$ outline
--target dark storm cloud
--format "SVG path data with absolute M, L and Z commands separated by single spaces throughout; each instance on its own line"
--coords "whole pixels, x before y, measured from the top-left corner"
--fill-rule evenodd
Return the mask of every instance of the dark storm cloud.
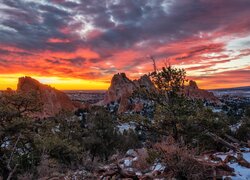
M 3 49 L 0 48 L 0 54 L 3 55 L 14 55 L 25 56 L 29 56 L 34 55 L 34 54 L 26 52 L 11 51 Z
M 68 38 L 70 35 L 59 32 L 60 28 L 67 26 L 67 24 L 71 19 L 70 14 L 66 11 L 54 6 L 48 4 L 46 5 L 41 5 L 35 1 L 31 2 L 27 2 L 19 0 L 4 0 L 0 6 L 4 10 L 0 11 L 1 15 L 8 17 L 0 20 L 2 26 L 13 29 L 14 31 L 5 32 L 7 31 L 0 28 L 0 38 L 1 42 L 7 44 L 30 50 L 45 50 L 45 49 L 70 51 L 74 50 L 75 45 L 73 44 L 70 46 L 63 46 L 63 44 L 58 44 L 52 45 L 47 43 L 48 38 Z M 7 9 L 2 5 L 6 5 Z
M 246 18 L 241 16 L 241 14 L 248 14 L 250 6 L 250 1 L 246 0 L 241 0 L 237 1 L 233 0 L 208 1 L 202 0 L 177 0 L 173 1 L 169 0 L 159 0 L 155 1 L 149 0 L 142 1 L 138 0 L 128 0 L 124 1 L 120 0 L 107 0 L 102 2 L 95 0 L 69 1 L 63 0 L 43 1 L 3 0 L 0 3 L 1 10 L 0 14 L 7 17 L 0 20 L 1 24 L 7 28 L 4 29 L 0 28 L 0 39 L 1 43 L 14 45 L 20 48 L 38 50 L 69 51 L 73 51 L 79 47 L 90 47 L 101 53 L 105 49 L 115 49 L 119 50 L 133 47 L 137 43 L 147 40 L 152 46 L 178 40 L 195 35 L 200 32 L 209 32 L 221 28 L 225 28 L 230 25 L 239 18 Z M 88 18 L 95 29 L 101 29 L 102 33 L 93 38 L 81 39 L 80 36 L 77 38 L 73 32 L 78 29 L 86 28 L 81 20 L 76 21 L 75 16 L 77 15 Z M 69 39 L 72 43 L 50 43 L 46 42 L 51 38 Z M 62 32 L 61 29 L 66 27 L 69 29 L 69 33 Z
M 173 1 L 165 11 L 162 5 L 167 1 L 156 1 L 159 3 L 151 5 L 141 1 L 123 1 L 123 4 L 111 6 L 109 9 L 110 13 L 117 22 L 120 23 L 117 27 L 107 30 L 102 36 L 96 39 L 96 45 L 103 41 L 108 42 L 112 46 L 128 47 L 139 41 L 147 40 L 167 42 L 174 40 L 179 40 L 186 37 L 194 35 L 202 31 L 211 31 L 228 25 L 239 15 L 244 12 L 249 11 L 250 5 L 250 1 L 219 1 L 215 2 L 207 1 L 196 1 L 192 0 L 184 1 L 178 0 L 180 1 Z M 104 21 L 103 16 L 100 16 L 95 19 L 98 27 L 98 21 Z
M 46 59 L 46 61 L 54 65 L 58 65 L 63 64 L 59 59 Z
M 229 26 L 233 26 L 233 22 L 247 17 L 240 15 L 249 12 L 250 5 L 250 1 L 244 0 L 237 1 L 231 0 L 214 1 L 194 0 L 188 0 L 184 1 L 180 0 L 172 1 L 161 0 L 157 1 L 141 1 L 137 0 L 117 1 L 104 1 L 107 3 L 97 3 L 99 1 L 87 0 L 85 1 L 81 1 L 82 6 L 75 7 L 81 14 L 92 17 L 92 21 L 95 27 L 102 29 L 105 31 L 99 36 L 87 42 L 100 53 L 105 49 L 124 49 L 133 47 L 135 43 L 142 42 L 147 40 L 151 46 L 153 46 L 179 40 L 196 35 L 200 32 L 210 32 L 221 28 L 225 28 Z M 246 29 L 247 24 L 244 25 Z
M 73 65 L 78 66 L 82 66 L 83 64 L 86 60 L 85 58 L 79 57 L 75 57 L 77 58 L 69 59 L 69 62 Z
M 67 65 L 74 66 L 75 66 L 79 67 L 83 65 L 86 61 L 86 59 L 82 57 L 78 57 L 70 59 L 58 58 L 54 57 L 53 59 L 46 59 L 46 61 L 54 65 L 64 65 L 69 66 Z

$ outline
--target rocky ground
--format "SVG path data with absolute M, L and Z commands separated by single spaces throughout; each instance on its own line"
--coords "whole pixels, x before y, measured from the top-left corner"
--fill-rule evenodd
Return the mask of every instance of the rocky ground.
M 73 171 L 69 171 L 64 174 L 54 174 L 50 177 L 41 178 L 41 180 L 45 179 L 62 180 L 67 180 L 98 179 L 102 180 L 117 179 L 133 179 L 148 180 L 152 179 L 159 180 L 169 179 L 169 170 L 166 164 L 160 161 L 156 161 L 152 164 L 145 163 L 145 159 L 148 155 L 147 151 L 143 148 L 144 149 L 131 149 L 127 151 L 123 157 L 112 156 L 113 162 L 106 165 L 100 165 L 96 168 L 94 172 L 90 172 L 84 169 L 80 169 Z M 211 173 L 211 179 L 214 178 L 219 179 L 246 180 L 250 179 L 250 148 L 241 148 L 239 153 L 234 151 L 224 152 L 208 153 L 201 156 L 197 156 L 195 159 L 205 165 L 213 166 L 213 173 Z

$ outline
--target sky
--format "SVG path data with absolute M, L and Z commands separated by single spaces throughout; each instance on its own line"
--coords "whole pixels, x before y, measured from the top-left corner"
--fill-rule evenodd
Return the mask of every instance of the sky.
M 63 90 L 74 89 L 107 89 L 114 73 L 125 72 L 130 79 L 137 79 L 142 75 L 153 70 L 152 62 L 149 57 L 153 56 L 159 69 L 166 64 L 185 69 L 189 79 L 196 80 L 200 88 L 209 89 L 244 86 L 250 86 L 250 0 L 0 0 L 0 90 L 9 87 L 15 89 L 18 77 L 23 76 L 31 76 L 42 82 Z

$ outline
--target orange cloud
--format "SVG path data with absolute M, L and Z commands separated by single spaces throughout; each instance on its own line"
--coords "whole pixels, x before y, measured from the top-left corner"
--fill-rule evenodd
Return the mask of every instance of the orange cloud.
M 200 87 L 206 89 L 226 88 L 235 87 L 245 86 L 249 86 L 249 82 L 250 66 L 243 69 L 234 70 L 221 72 L 212 74 L 213 75 L 209 75 L 190 77 L 188 78 L 195 79 L 196 79 Z
M 68 43 L 71 41 L 67 39 L 51 38 L 50 39 L 49 38 L 47 42 L 52 43 Z

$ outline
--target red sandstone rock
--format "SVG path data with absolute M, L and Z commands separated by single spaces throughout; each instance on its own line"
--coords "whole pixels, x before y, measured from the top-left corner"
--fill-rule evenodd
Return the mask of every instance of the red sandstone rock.
M 145 74 L 146 75 L 144 75 L 137 80 L 134 80 L 134 82 L 137 86 L 139 88 L 145 88 L 149 91 L 155 91 L 156 89 L 156 88 L 152 82 L 149 76 Z
M 41 101 L 43 105 L 42 106 L 41 112 L 37 113 L 40 118 L 46 117 L 50 117 L 54 116 L 60 112 L 63 111 L 72 111 L 76 108 L 75 107 L 72 102 L 66 94 L 58 90 L 47 85 L 42 84 L 38 81 L 30 77 L 20 77 L 19 80 L 17 87 L 17 91 L 25 93 L 29 93 L 33 92 L 37 94 L 38 101 Z
M 134 108 L 135 113 L 136 112 L 140 112 L 143 108 L 143 103 L 139 102 L 137 103 L 135 103 Z
M 118 103 L 119 101 L 120 105 L 118 111 L 119 113 L 127 111 L 128 109 L 129 104 L 128 99 L 136 89 L 141 88 L 145 88 L 150 91 L 153 90 L 155 90 L 155 88 L 149 77 L 146 75 L 142 76 L 140 79 L 132 81 L 126 77 L 125 73 L 119 73 L 114 75 L 111 81 L 111 84 L 108 90 L 105 95 L 103 103 L 106 104 L 117 101 Z
M 127 97 L 131 96 L 134 91 L 136 88 L 135 83 L 127 78 L 124 72 L 120 74 L 119 73 L 114 75 L 111 81 L 111 84 L 104 98 L 104 102 L 105 104 L 109 103 L 113 101 L 120 101 L 122 97 Z
M 149 92 L 152 91 L 156 91 L 156 88 L 150 79 L 148 75 L 143 75 L 140 79 L 132 81 L 126 77 L 125 73 L 119 73 L 114 75 L 111 81 L 111 84 L 106 94 L 103 102 L 98 104 L 104 105 L 116 101 L 120 103 L 120 105 L 118 111 L 120 113 L 124 112 L 128 110 L 129 104 L 128 99 L 136 89 L 141 88 L 146 88 Z M 190 98 L 193 99 L 207 100 L 207 101 L 215 103 L 219 103 L 220 102 L 218 98 L 213 95 L 213 93 L 202 89 L 199 89 L 196 83 L 196 82 L 191 80 L 190 82 L 189 80 L 189 85 L 184 88 L 184 94 Z M 136 107 L 136 111 L 140 110 L 142 105 L 136 105 L 135 103 L 134 107 Z
M 196 99 L 205 100 L 211 102 L 216 103 L 216 104 L 220 102 L 218 98 L 214 96 L 215 95 L 211 92 L 205 91 L 207 90 L 199 89 L 195 81 L 191 80 L 189 81 L 189 85 L 184 88 L 184 94 L 188 97 L 192 99 Z

